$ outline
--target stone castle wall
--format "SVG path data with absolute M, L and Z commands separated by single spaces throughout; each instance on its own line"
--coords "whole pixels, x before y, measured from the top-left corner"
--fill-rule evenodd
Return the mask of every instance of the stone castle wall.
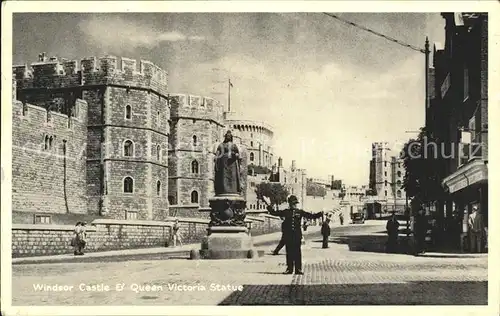
M 202 239 L 206 236 L 209 219 L 201 219 L 177 217 L 167 217 L 162 221 L 119 220 L 109 219 L 97 219 L 87 225 L 87 243 L 86 252 L 93 252 L 126 249 L 161 247 L 170 246 L 172 242 L 171 237 L 171 228 L 175 219 L 179 219 L 180 233 L 184 244 L 191 243 L 201 243 Z M 12 231 L 12 254 L 14 258 L 21 257 L 51 255 L 72 253 L 74 249 L 70 245 L 74 229 L 74 225 L 13 224 Z M 282 222 L 279 218 L 267 216 L 261 218 L 257 217 L 247 221 L 247 225 L 251 227 L 252 235 L 266 234 L 280 231 Z
M 23 211 L 37 213 L 87 213 L 86 176 L 86 153 L 85 148 L 87 140 L 87 104 L 84 100 L 76 99 L 74 105 L 76 116 L 69 116 L 59 113 L 50 111 L 35 105 L 27 104 L 13 99 L 12 110 L 12 146 L 12 210 L 17 211 Z

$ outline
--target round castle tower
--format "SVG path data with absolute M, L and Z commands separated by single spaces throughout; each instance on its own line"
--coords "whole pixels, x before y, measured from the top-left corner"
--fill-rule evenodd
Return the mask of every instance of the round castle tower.
M 273 151 L 273 137 L 274 133 L 271 126 L 263 122 L 248 120 L 242 120 L 229 114 L 232 113 L 226 113 L 226 125 L 240 136 L 242 145 L 245 146 L 248 153 L 248 164 L 263 167 L 270 169 L 272 168 L 274 156 Z

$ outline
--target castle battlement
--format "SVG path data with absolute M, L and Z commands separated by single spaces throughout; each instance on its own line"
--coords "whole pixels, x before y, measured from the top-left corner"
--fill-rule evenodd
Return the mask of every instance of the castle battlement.
M 215 121 L 221 123 L 223 119 L 222 114 L 223 105 L 219 101 L 214 98 L 187 94 L 170 94 L 171 117 L 198 118 L 210 119 Z
M 168 72 L 149 61 L 143 60 L 138 61 L 131 58 L 111 56 L 82 58 L 79 65 L 77 60 L 58 59 L 57 57 L 47 58 L 41 54 L 38 62 L 34 62 L 30 64 L 18 65 L 13 65 L 13 74 L 17 80 L 18 89 L 29 88 L 56 88 L 93 85 L 113 84 L 150 89 L 167 96 L 167 90 Z
M 87 126 L 87 117 L 88 109 L 87 102 L 78 98 L 75 103 L 75 115 L 69 116 L 65 114 L 48 110 L 46 108 L 16 100 L 13 100 L 12 113 L 14 118 L 23 118 L 27 120 L 32 124 L 37 122 L 40 123 L 40 127 L 52 126 L 55 130 L 62 129 L 66 130 L 69 129 L 73 129 L 76 127 L 86 130 Z M 14 119 L 15 123 L 18 120 Z

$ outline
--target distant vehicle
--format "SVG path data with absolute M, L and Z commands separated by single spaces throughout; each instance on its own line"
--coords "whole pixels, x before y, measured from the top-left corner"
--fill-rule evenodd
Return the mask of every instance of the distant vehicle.
M 351 219 L 353 224 L 364 224 L 365 220 L 365 218 L 364 213 L 359 212 L 351 214 Z

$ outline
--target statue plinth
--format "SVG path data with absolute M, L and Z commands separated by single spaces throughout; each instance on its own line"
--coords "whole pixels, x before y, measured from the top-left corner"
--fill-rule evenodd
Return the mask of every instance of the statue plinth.
M 263 252 L 259 252 L 254 249 L 252 238 L 249 233 L 245 223 L 245 215 L 246 202 L 244 198 L 238 194 L 220 194 L 209 200 L 211 211 L 210 216 L 211 220 L 207 230 L 208 234 L 203 241 L 200 252 L 201 257 L 205 259 L 233 259 L 252 258 L 263 254 Z
M 244 221 L 246 216 L 245 212 L 246 206 L 246 202 L 244 198 L 238 194 L 221 194 L 209 199 L 210 209 L 211 207 L 210 220 L 209 227 L 220 226 L 237 226 L 245 227 L 245 223 Z

